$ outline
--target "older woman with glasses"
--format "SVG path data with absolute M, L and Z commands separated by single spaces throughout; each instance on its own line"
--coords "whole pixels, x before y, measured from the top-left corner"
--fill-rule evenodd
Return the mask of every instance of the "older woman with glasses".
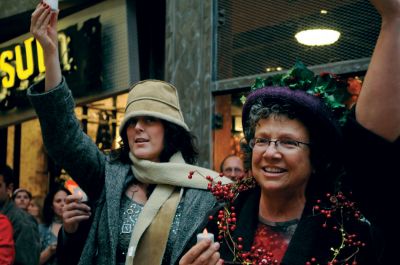
M 234 202 L 227 207 L 219 207 L 209 214 L 212 221 L 205 220 L 204 227 L 216 234 L 222 245 L 205 240 L 195 243 L 194 239 L 179 264 L 279 264 L 301 265 L 308 264 L 395 264 L 395 248 L 398 237 L 392 233 L 397 226 L 385 209 L 395 209 L 398 202 L 395 188 L 378 178 L 393 175 L 395 165 L 399 163 L 400 107 L 400 77 L 396 72 L 400 65 L 400 0 L 372 0 L 382 19 L 382 27 L 353 117 L 348 119 L 343 131 L 334 117 L 332 111 L 321 99 L 321 95 L 313 96 L 304 91 L 285 87 L 264 87 L 256 90 L 248 96 L 242 112 L 243 127 L 247 144 L 243 147 L 247 157 L 247 163 L 257 183 L 256 187 L 240 193 Z M 344 175 L 343 165 L 350 174 L 343 180 L 351 180 L 353 189 L 362 211 L 360 212 L 347 193 L 337 192 L 338 186 L 342 191 L 346 185 L 339 186 L 338 178 Z M 365 212 L 365 217 L 360 213 Z

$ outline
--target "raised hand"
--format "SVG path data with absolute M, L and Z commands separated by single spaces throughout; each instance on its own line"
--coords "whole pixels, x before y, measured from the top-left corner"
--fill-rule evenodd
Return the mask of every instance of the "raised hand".
M 87 204 L 80 202 L 81 198 L 77 195 L 68 195 L 65 201 L 65 205 L 63 209 L 63 223 L 64 231 L 68 233 L 75 233 L 79 227 L 79 223 L 83 221 L 88 220 L 91 215 L 91 209 Z
M 30 31 L 33 35 L 40 43 L 45 53 L 53 53 L 57 52 L 58 45 L 57 34 L 57 21 L 58 11 L 52 11 L 48 5 L 44 3 L 40 3 L 32 14 L 31 18 L 31 22 Z
M 43 48 L 44 58 L 44 62 L 46 67 L 45 84 L 45 90 L 47 91 L 59 85 L 62 79 L 61 69 L 60 64 L 58 51 L 58 47 L 57 24 L 58 10 L 55 11 L 51 10 L 50 6 L 42 2 L 36 7 L 36 8 L 31 17 L 31 22 L 30 31 L 33 35 L 39 42 Z

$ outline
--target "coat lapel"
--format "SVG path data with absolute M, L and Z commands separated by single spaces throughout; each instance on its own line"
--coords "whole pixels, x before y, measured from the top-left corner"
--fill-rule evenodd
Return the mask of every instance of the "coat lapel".
M 281 264 L 295 265 L 299 264 L 303 265 L 310 261 L 311 257 L 320 258 L 326 254 L 327 246 L 327 241 L 329 241 L 329 237 L 326 230 L 321 227 L 324 221 L 322 216 L 314 216 L 310 213 L 309 209 L 310 205 L 306 205 L 306 208 L 301 219 L 298 224 L 294 234 L 289 244 L 285 255 L 284 256 Z
M 194 235 L 200 226 L 201 223 L 205 220 L 207 212 L 211 210 L 215 205 L 216 201 L 209 191 L 200 190 L 194 189 L 185 189 L 184 201 L 178 233 L 172 250 L 170 264 L 174 264 L 178 262 L 178 260 L 189 241 Z
M 119 163 L 114 164 L 112 163 L 106 163 L 105 174 L 106 176 L 105 181 L 106 197 L 106 201 L 108 225 L 108 229 L 106 228 L 104 229 L 108 230 L 110 240 L 111 254 L 113 257 L 109 260 L 115 260 L 117 245 L 119 225 L 119 214 L 121 197 L 123 193 L 127 177 L 130 169 L 130 165 L 123 165 Z

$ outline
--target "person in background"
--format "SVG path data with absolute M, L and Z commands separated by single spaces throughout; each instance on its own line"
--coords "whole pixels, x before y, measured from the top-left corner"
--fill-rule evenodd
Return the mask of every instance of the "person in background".
M 220 249 L 209 241 L 192 242 L 194 246 L 182 257 L 179 264 L 223 264 L 249 258 L 262 258 L 255 264 L 288 264 L 293 265 L 316 264 L 342 264 L 385 265 L 398 263 L 398 219 L 389 213 L 399 207 L 398 185 L 394 185 L 400 154 L 400 78 L 398 71 L 400 65 L 400 0 L 370 0 L 382 17 L 381 31 L 354 112 L 343 129 L 340 128 L 331 111 L 318 97 L 299 90 L 283 87 L 265 87 L 257 89 L 248 96 L 243 108 L 242 119 L 247 145 L 243 146 L 254 176 L 258 186 L 240 194 L 234 203 L 236 226 Z M 351 180 L 350 185 L 364 217 L 345 193 L 336 193 L 337 188 L 347 188 L 347 183 L 342 187 L 339 181 Z M 206 226 L 215 233 L 222 230 L 212 220 Z M 250 253 L 239 256 L 228 247 L 236 250 Z M 224 215 L 216 209 L 216 219 Z M 230 239 L 234 238 L 239 245 L 232 245 Z M 343 165 L 348 173 L 343 176 Z M 343 145 L 343 132 L 345 141 Z
M 231 154 L 224 158 L 220 166 L 220 172 L 225 176 L 229 178 L 233 181 L 235 181 L 243 178 L 245 175 L 243 160 L 239 157 L 235 155 Z
M 96 208 L 91 201 L 83 202 L 81 196 L 76 194 L 71 194 L 66 197 L 65 205 L 63 211 L 63 226 L 59 233 L 56 253 L 58 261 L 58 265 L 74 265 L 78 264 L 93 220 L 92 210 Z
M 13 230 L 11 222 L 8 219 L 6 215 L 0 214 L 0 265 L 10 265 L 14 264 L 15 254 L 15 247 L 13 237 Z
M 42 196 L 33 196 L 29 204 L 28 209 L 28 213 L 32 215 L 36 220 L 38 223 L 39 224 L 43 223 L 43 219 L 42 214 L 43 204 L 44 200 Z
M 31 200 L 32 198 L 32 194 L 27 189 L 21 188 L 17 188 L 13 193 L 12 198 L 17 207 L 25 211 L 27 211 Z
M 224 183 L 231 181 L 213 171 L 193 165 L 197 158 L 197 150 L 194 137 L 184 120 L 179 101 L 177 89 L 171 84 L 158 80 L 144 80 L 133 85 L 129 93 L 124 117 L 119 128 L 123 144 L 121 149 L 115 151 L 108 155 L 100 151 L 96 144 L 84 133 L 74 113 L 74 100 L 65 80 L 62 76 L 60 66 L 56 25 L 58 11 L 53 11 L 44 3 L 40 3 L 32 14 L 31 21 L 31 32 L 43 48 L 44 60 L 46 68 L 45 80 L 29 88 L 28 96 L 38 115 L 46 148 L 49 154 L 79 185 L 96 205 L 92 224 L 88 236 L 82 239 L 78 233 L 79 221 L 73 216 L 82 216 L 87 219 L 89 208 L 83 208 L 79 201 L 71 202 L 72 207 L 81 209 L 64 218 L 65 249 L 74 248 L 76 240 L 86 240 L 79 264 L 102 264 L 106 265 L 125 264 L 173 264 L 180 255 L 183 247 L 206 216 L 206 212 L 216 205 L 216 199 L 207 191 L 208 181 L 205 176 L 212 176 Z
M 10 196 L 12 194 L 14 183 L 14 178 L 13 171 L 8 165 L 0 165 L 0 213 L 7 216 L 12 224 L 14 233 L 13 232 L 13 237 L 15 245 L 15 250 L 16 254 L 14 264 L 17 265 L 37 265 L 39 261 L 40 249 L 40 239 L 38 231 L 38 226 L 34 218 L 25 211 L 17 207 L 11 199 Z
M 43 214 L 43 224 L 39 224 L 39 229 L 41 241 L 41 249 L 40 260 L 39 265 L 58 265 L 55 253 L 56 253 L 57 241 L 57 237 L 61 228 L 62 224 L 62 220 L 63 208 L 65 204 L 65 199 L 70 192 L 63 187 L 57 187 L 50 190 L 46 196 L 44 201 Z

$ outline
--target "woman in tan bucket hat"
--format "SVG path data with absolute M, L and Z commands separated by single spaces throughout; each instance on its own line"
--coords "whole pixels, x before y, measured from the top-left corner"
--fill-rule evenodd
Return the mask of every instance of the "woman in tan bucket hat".
M 125 116 L 119 129 L 124 145 L 118 152 L 112 152 L 109 156 L 102 153 L 88 136 L 84 134 L 74 113 L 74 103 L 72 95 L 61 73 L 58 52 L 57 32 L 56 28 L 58 11 L 51 11 L 46 4 L 39 4 L 32 15 L 31 31 L 43 48 L 46 67 L 46 80 L 29 88 L 28 96 L 38 115 L 46 148 L 50 156 L 69 173 L 88 194 L 90 200 L 96 203 L 95 215 L 78 264 L 102 264 L 106 265 L 121 264 L 175 264 L 188 241 L 206 216 L 207 211 L 214 207 L 217 202 L 207 189 L 208 182 L 203 176 L 218 177 L 217 172 L 191 165 L 196 159 L 197 154 L 192 135 L 184 120 L 180 107 L 176 87 L 166 82 L 155 80 L 146 80 L 133 85 L 129 93 Z M 70 203 L 64 217 L 63 244 L 58 244 L 71 247 L 67 252 L 71 257 L 81 239 L 78 222 L 89 218 L 90 208 L 84 204 L 75 201 Z M 189 180 L 188 176 L 190 171 L 194 171 L 196 176 Z M 228 178 L 219 178 L 224 182 L 229 182 Z M 71 196 L 70 201 L 78 198 Z

